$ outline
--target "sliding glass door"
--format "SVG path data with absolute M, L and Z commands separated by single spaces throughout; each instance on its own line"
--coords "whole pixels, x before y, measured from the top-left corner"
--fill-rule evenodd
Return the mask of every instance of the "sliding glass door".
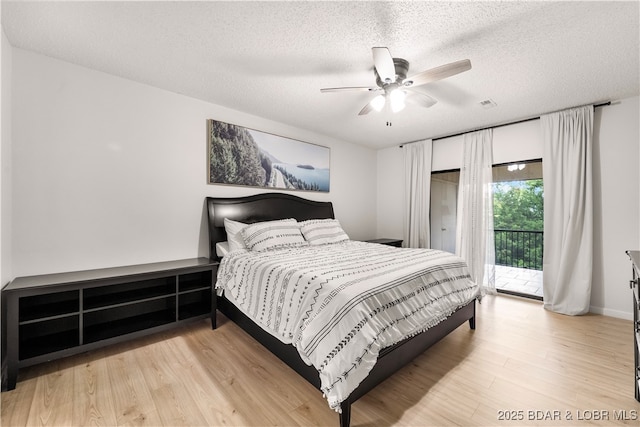
M 496 289 L 500 292 L 542 299 L 543 210 L 543 202 L 542 159 L 514 163 L 495 165 L 493 169 L 494 230 L 496 275 Z M 432 173 L 431 182 L 431 248 L 455 253 L 457 197 L 460 172 L 456 170 Z
M 542 160 L 493 166 L 494 219 L 496 280 L 496 287 L 499 292 L 528 296 L 538 299 L 542 298 L 543 217 L 543 201 Z

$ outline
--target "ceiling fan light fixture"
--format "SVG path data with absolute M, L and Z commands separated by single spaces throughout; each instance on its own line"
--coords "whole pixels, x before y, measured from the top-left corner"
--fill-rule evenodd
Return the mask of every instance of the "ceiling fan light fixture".
M 389 96 L 390 98 L 390 102 L 391 110 L 395 113 L 400 111 L 405 108 L 405 104 L 406 92 L 396 89 L 391 92 Z
M 358 114 L 360 116 L 368 114 L 373 110 L 380 112 L 384 109 L 394 113 L 401 111 L 405 108 L 405 96 L 410 103 L 426 108 L 433 106 L 437 101 L 429 96 L 412 91 L 404 92 L 405 88 L 411 90 L 415 87 L 448 78 L 471 69 L 471 62 L 467 59 L 456 61 L 423 71 L 407 78 L 409 67 L 409 62 L 402 58 L 393 58 L 387 47 L 372 47 L 374 65 L 373 70 L 376 81 L 376 86 L 362 87 L 345 87 L 323 88 L 319 90 L 323 93 L 332 92 L 352 91 L 383 92 L 385 94 L 377 96 L 363 107 Z
M 377 96 L 370 102 L 371 107 L 378 112 L 382 111 L 383 108 L 385 104 L 385 96 L 381 94 Z

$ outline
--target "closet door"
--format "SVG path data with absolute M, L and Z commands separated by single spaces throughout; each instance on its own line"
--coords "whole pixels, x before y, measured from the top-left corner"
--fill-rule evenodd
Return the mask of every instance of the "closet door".
M 436 179 L 432 175 L 431 190 L 431 247 L 453 253 L 455 253 L 457 196 L 458 184 L 448 181 Z

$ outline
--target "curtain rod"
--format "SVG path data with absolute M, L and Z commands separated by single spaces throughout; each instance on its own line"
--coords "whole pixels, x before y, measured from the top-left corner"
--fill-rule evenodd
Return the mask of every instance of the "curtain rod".
M 478 131 L 482 130 L 491 129 L 517 124 L 540 119 L 541 116 L 532 117 L 512 122 L 499 124 L 497 125 L 481 128 L 466 131 L 448 135 L 432 138 L 432 142 L 433 141 L 464 135 L 464 134 Z M 607 106 L 611 105 L 611 101 L 592 105 L 595 108 Z M 422 140 L 417 140 L 404 143 L 398 147 L 402 148 L 404 144 L 408 144 L 421 141 Z

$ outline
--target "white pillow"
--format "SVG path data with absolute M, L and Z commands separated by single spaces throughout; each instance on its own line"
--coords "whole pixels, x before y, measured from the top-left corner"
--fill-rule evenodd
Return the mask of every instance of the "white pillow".
M 226 242 L 218 242 L 215 247 L 216 249 L 216 253 L 218 257 L 223 257 L 230 251 L 229 244 L 229 243 L 225 241 Z
M 247 249 L 243 239 L 241 232 L 247 225 L 247 224 L 225 218 L 224 221 L 224 225 L 227 235 L 227 240 L 229 244 L 229 250 L 231 251 L 239 249 Z
M 257 252 L 288 247 L 292 247 L 308 245 L 301 233 L 296 219 L 286 219 L 284 220 L 279 220 L 262 222 L 248 225 L 241 231 L 247 249 Z
M 312 245 L 318 245 L 332 243 L 336 243 L 349 240 L 349 236 L 343 230 L 338 220 L 334 219 L 317 219 L 315 220 L 308 220 L 300 223 L 300 228 L 305 240 L 309 242 Z

